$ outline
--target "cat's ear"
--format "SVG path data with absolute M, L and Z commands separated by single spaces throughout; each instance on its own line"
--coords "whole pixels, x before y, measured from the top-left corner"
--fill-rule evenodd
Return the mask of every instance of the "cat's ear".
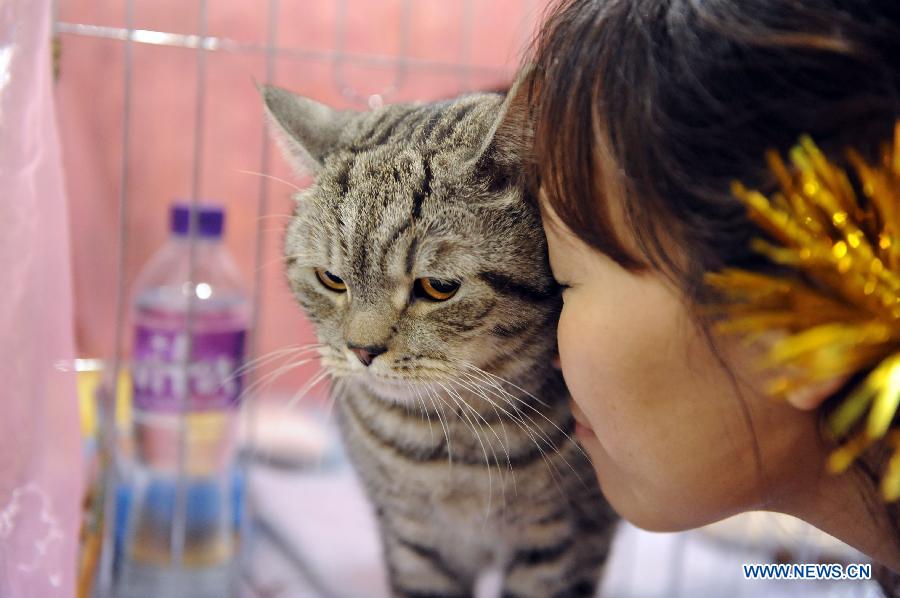
M 503 179 L 518 178 L 522 173 L 531 151 L 531 145 L 533 140 L 530 103 L 531 86 L 529 81 L 532 70 L 526 67 L 519 75 L 507 93 L 505 98 L 484 142 L 476 154 L 474 162 L 476 170 L 480 175 Z
M 274 137 L 291 165 L 301 173 L 317 173 L 322 166 L 325 157 L 337 147 L 340 134 L 352 116 L 352 112 L 335 110 L 325 105 L 310 99 L 273 86 L 261 86 L 260 90 Z

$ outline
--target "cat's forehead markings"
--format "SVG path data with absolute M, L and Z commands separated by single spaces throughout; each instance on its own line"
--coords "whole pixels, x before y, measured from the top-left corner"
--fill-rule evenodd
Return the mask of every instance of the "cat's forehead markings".
M 408 276 L 412 275 L 418 254 L 419 242 L 418 235 L 413 235 L 409 245 L 408 245 L 404 261 L 405 274 Z
M 391 305 L 400 312 L 407 304 L 409 300 L 409 288 L 404 284 L 397 285 L 394 285 L 390 296 Z

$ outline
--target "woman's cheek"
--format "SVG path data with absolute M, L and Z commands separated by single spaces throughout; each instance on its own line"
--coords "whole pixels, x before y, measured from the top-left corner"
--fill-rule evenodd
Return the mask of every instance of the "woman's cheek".
M 636 440 L 646 434 L 646 429 L 653 421 L 643 409 L 634 410 L 642 403 L 632 395 L 639 380 L 634 380 L 636 373 L 633 356 L 628 353 L 634 348 L 622 335 L 608 333 L 616 318 L 622 320 L 622 314 L 613 313 L 609 308 L 598 308 L 595 298 L 588 292 L 585 297 L 579 297 L 578 290 L 572 289 L 567 291 L 558 327 L 558 342 L 562 373 L 571 396 L 585 417 L 599 444 L 611 459 L 636 468 L 644 456 L 636 445 Z M 588 450 L 595 448 L 587 444 Z
M 577 342 L 577 339 L 572 339 L 570 331 L 571 327 L 570 323 L 573 311 L 569 305 L 569 301 L 565 301 L 563 306 L 557 327 L 557 337 L 558 351 L 561 369 L 569 391 L 573 393 L 574 374 L 578 367 L 573 363 L 574 355 L 572 351 L 573 346 L 573 342 Z
M 592 367 L 591 359 L 597 340 L 590 329 L 585 327 L 591 325 L 590 318 L 584 318 L 585 312 L 579 308 L 577 299 L 570 290 L 565 301 L 558 325 L 557 340 L 562 372 L 571 396 L 591 420 L 594 406 L 591 399 L 592 387 L 591 373 L 597 364 Z

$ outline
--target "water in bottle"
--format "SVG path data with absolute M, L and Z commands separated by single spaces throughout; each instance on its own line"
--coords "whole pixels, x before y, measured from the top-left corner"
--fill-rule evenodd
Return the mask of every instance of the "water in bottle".
M 171 208 L 169 240 L 149 261 L 138 277 L 133 307 L 134 343 L 132 354 L 134 462 L 129 472 L 130 506 L 117 595 L 128 597 L 220 597 L 230 595 L 237 546 L 233 494 L 237 403 L 241 390 L 240 368 L 243 358 L 249 319 L 249 302 L 238 272 L 222 241 L 225 211 L 213 204 L 177 203 Z

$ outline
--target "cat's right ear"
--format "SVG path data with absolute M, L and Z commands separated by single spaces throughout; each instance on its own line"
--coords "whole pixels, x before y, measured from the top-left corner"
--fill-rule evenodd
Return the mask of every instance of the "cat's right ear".
M 285 157 L 300 174 L 316 174 L 322 167 L 325 157 L 337 147 L 340 134 L 352 116 L 351 112 L 334 110 L 323 104 L 280 88 L 271 86 L 261 86 L 259 89 L 262 96 L 273 136 L 279 144 Z
M 476 153 L 474 161 L 476 171 L 489 178 L 507 181 L 520 177 L 523 171 L 523 164 L 529 160 L 531 145 L 533 140 L 530 103 L 531 99 L 531 77 L 533 73 L 533 67 L 524 67 L 509 90 L 487 135 L 483 144 Z

